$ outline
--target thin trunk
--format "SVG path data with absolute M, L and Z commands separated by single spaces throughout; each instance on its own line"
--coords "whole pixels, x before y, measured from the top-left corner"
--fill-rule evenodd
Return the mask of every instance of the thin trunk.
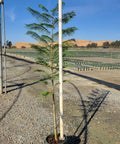
M 54 83 L 52 79 L 52 88 L 53 92 L 52 96 L 53 104 L 53 110 L 54 124 L 54 128 L 55 140 L 58 141 L 57 134 L 57 128 L 56 115 L 56 108 L 55 101 L 54 88 Z
M 54 124 L 54 128 L 55 140 L 58 141 L 57 134 L 57 128 L 56 115 L 56 111 L 55 98 L 54 84 L 53 68 L 53 61 L 52 59 L 51 67 L 52 81 L 51 79 L 52 85 L 52 94 L 53 108 L 53 112 Z M 51 54 L 52 54 L 52 50 L 51 49 Z M 52 56 L 52 55 L 51 55 L 51 56 Z
M 51 67 L 52 81 L 51 79 L 52 85 L 52 94 L 53 108 L 53 112 L 54 124 L 54 128 L 55 140 L 58 141 L 57 134 L 57 128 L 56 115 L 56 107 L 55 96 L 54 85 L 54 81 L 53 68 L 54 63 L 53 60 L 53 40 L 54 42 L 53 38 L 53 34 L 54 26 L 52 28 L 52 39 L 51 52 Z M 52 20 L 52 25 L 53 23 L 53 18 Z

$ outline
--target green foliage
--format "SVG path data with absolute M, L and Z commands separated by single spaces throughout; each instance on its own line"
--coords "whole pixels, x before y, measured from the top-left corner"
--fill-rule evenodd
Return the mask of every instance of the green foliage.
M 52 94 L 52 91 L 43 91 L 41 94 L 42 97 L 45 97 Z
M 37 59 L 37 63 L 49 69 L 52 78 L 55 78 L 57 71 L 58 73 L 59 57 L 59 51 L 58 49 L 59 45 L 54 41 L 58 40 L 58 5 L 57 3 L 56 7 L 50 10 L 40 4 L 39 6 L 40 10 L 41 11 L 37 11 L 29 7 L 27 9 L 31 14 L 38 22 L 39 23 L 26 24 L 26 27 L 28 30 L 26 34 L 30 35 L 32 37 L 39 42 L 42 42 L 43 44 L 42 46 L 38 45 L 31 45 L 31 47 L 37 50 L 39 54 L 39 56 Z M 63 14 L 63 20 L 62 18 L 63 25 L 65 25 L 77 15 L 74 13 L 76 12 L 72 11 Z M 75 40 L 74 39 L 68 40 L 67 40 L 63 42 L 63 56 L 65 57 L 68 53 L 67 54 L 67 49 L 74 46 L 75 45 L 71 42 Z M 63 29 L 63 36 L 69 36 L 73 34 L 77 29 L 76 27 L 68 27 L 70 28 Z M 65 61 L 64 63 L 64 68 L 65 66 Z M 63 4 L 64 5 L 65 5 L 64 1 Z
M 109 48 L 110 45 L 109 42 L 104 42 L 103 44 L 103 48 Z
M 116 40 L 116 41 L 111 43 L 110 46 L 111 47 L 116 48 L 120 48 L 120 40 Z
M 90 48 L 91 46 L 91 44 L 89 44 L 88 43 L 87 48 Z
M 102 51 L 90 51 L 86 50 L 88 51 L 78 50 L 74 50 L 70 51 L 69 49 L 68 53 L 72 56 L 70 57 L 96 57 L 107 58 L 111 58 L 111 54 L 108 50 L 108 52 L 104 51 L 106 52 Z M 119 59 L 120 57 L 120 52 L 113 52 L 112 54 L 112 58 L 117 59 Z
M 40 12 L 33 9 L 29 7 L 27 7 L 27 9 L 31 14 L 38 22 L 39 23 L 26 24 L 26 28 L 30 29 L 29 30 L 27 33 L 27 34 L 32 36 L 35 39 L 40 42 L 51 42 L 56 41 L 56 36 L 58 36 L 58 31 L 57 33 L 58 26 L 57 28 L 58 24 L 58 3 L 55 8 L 51 10 L 49 10 L 42 5 L 39 5 L 39 6 L 41 10 Z M 62 18 L 63 25 L 67 24 L 70 20 L 74 18 L 76 15 L 74 11 L 70 11 L 72 12 L 64 13 L 63 16 L 63 20 Z M 71 28 L 63 29 L 63 35 L 70 35 L 74 33 L 77 29 L 76 27 L 69 27 Z M 52 34 L 51 28 L 54 32 Z M 47 34 L 43 36 L 43 33 Z M 64 1 L 63 4 L 64 5 L 65 5 Z M 38 33 L 35 32 L 37 31 Z M 41 32 L 41 36 L 40 34 Z
M 43 80 L 38 82 L 43 83 L 46 85 L 48 85 L 48 81 Z
M 96 48 L 97 47 L 97 43 L 90 43 L 92 44 L 88 44 L 87 47 L 88 48 Z
M 12 44 L 12 42 L 8 40 L 7 39 L 6 44 L 8 48 L 11 48 Z

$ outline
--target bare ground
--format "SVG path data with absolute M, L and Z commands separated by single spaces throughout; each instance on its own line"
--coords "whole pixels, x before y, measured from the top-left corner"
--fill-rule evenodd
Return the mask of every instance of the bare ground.
M 63 94 L 64 96 L 64 134 L 70 137 L 74 135 L 79 136 L 81 140 L 81 144 L 120 144 L 120 91 L 120 71 L 94 71 L 78 72 L 67 70 L 66 69 L 67 73 L 64 79 L 71 79 L 71 81 L 64 84 L 63 88 L 64 88 Z M 45 99 L 40 97 L 40 92 L 46 88 L 45 84 L 36 82 L 41 78 L 41 74 L 33 71 L 40 66 L 26 60 L 7 57 L 7 89 L 8 93 L 0 95 L 0 144 L 44 144 L 45 137 L 53 131 L 52 106 L 50 96 Z M 59 127 L 58 96 L 58 88 L 56 88 L 57 113 L 58 117 L 58 125 Z

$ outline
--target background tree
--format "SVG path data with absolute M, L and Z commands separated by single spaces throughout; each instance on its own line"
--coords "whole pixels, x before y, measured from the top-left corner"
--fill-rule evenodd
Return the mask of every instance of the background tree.
M 8 48 L 11 48 L 12 44 L 12 42 L 8 40 L 7 39 L 6 44 Z
M 90 43 L 92 44 L 88 44 L 87 47 L 88 48 L 96 48 L 97 47 L 97 43 Z
M 42 69 L 38 69 L 37 71 L 46 73 L 43 75 L 44 81 L 42 81 L 46 84 L 48 84 L 48 81 L 46 80 L 45 79 L 50 79 L 50 81 L 51 89 L 43 92 L 40 94 L 43 96 L 51 95 L 52 96 L 53 106 L 53 110 L 54 128 L 55 139 L 56 141 L 58 140 L 57 135 L 56 113 L 55 102 L 55 86 L 59 83 L 54 80 L 57 79 L 58 75 L 59 54 L 58 49 L 58 43 L 56 42 L 58 39 L 58 5 L 57 3 L 56 7 L 50 10 L 40 4 L 41 5 L 38 5 L 40 9 L 40 12 L 33 9 L 29 7 L 27 9 L 38 22 L 39 23 L 26 24 L 26 26 L 29 30 L 26 33 L 39 42 L 41 42 L 45 45 L 41 46 L 37 45 L 32 45 L 32 47 L 39 51 L 39 58 L 37 58 L 37 63 L 42 65 L 48 69 L 45 71 Z M 62 21 L 63 25 L 67 24 L 70 20 L 76 16 L 75 12 L 73 11 L 65 13 L 63 15 Z M 63 37 L 65 36 L 69 36 L 74 33 L 77 29 L 76 27 L 70 27 L 62 30 L 63 32 Z M 73 43 L 72 45 L 71 40 L 68 40 L 63 42 L 63 56 L 67 55 L 66 54 L 66 51 L 68 48 L 73 46 Z M 65 5 L 64 1 L 63 3 L 62 2 L 63 6 Z
M 109 42 L 104 42 L 103 44 L 103 48 L 109 48 L 110 46 Z
M 90 48 L 91 46 L 91 44 L 89 44 L 88 43 L 87 48 Z
M 113 42 L 110 44 L 111 45 L 109 46 L 114 48 L 115 46 L 115 42 Z
M 91 43 L 91 47 L 94 48 L 98 47 L 97 46 L 97 43 Z
M 120 45 L 119 41 L 117 39 L 114 43 L 116 48 L 118 48 Z
M 104 44 L 105 46 L 113 48 L 120 48 L 120 40 L 115 40 L 117 41 L 114 41 L 111 43 L 108 42 Z M 109 43 L 109 44 L 108 45 L 108 43 Z
M 120 40 L 116 40 L 116 41 L 111 43 L 111 47 L 120 48 Z

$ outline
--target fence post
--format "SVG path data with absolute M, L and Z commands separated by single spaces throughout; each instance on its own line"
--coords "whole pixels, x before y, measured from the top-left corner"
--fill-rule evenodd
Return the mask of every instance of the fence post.
M 3 1 L 0 1 L 0 92 L 2 95 L 3 91 L 3 72 L 2 59 L 2 37 L 1 24 L 1 2 Z

